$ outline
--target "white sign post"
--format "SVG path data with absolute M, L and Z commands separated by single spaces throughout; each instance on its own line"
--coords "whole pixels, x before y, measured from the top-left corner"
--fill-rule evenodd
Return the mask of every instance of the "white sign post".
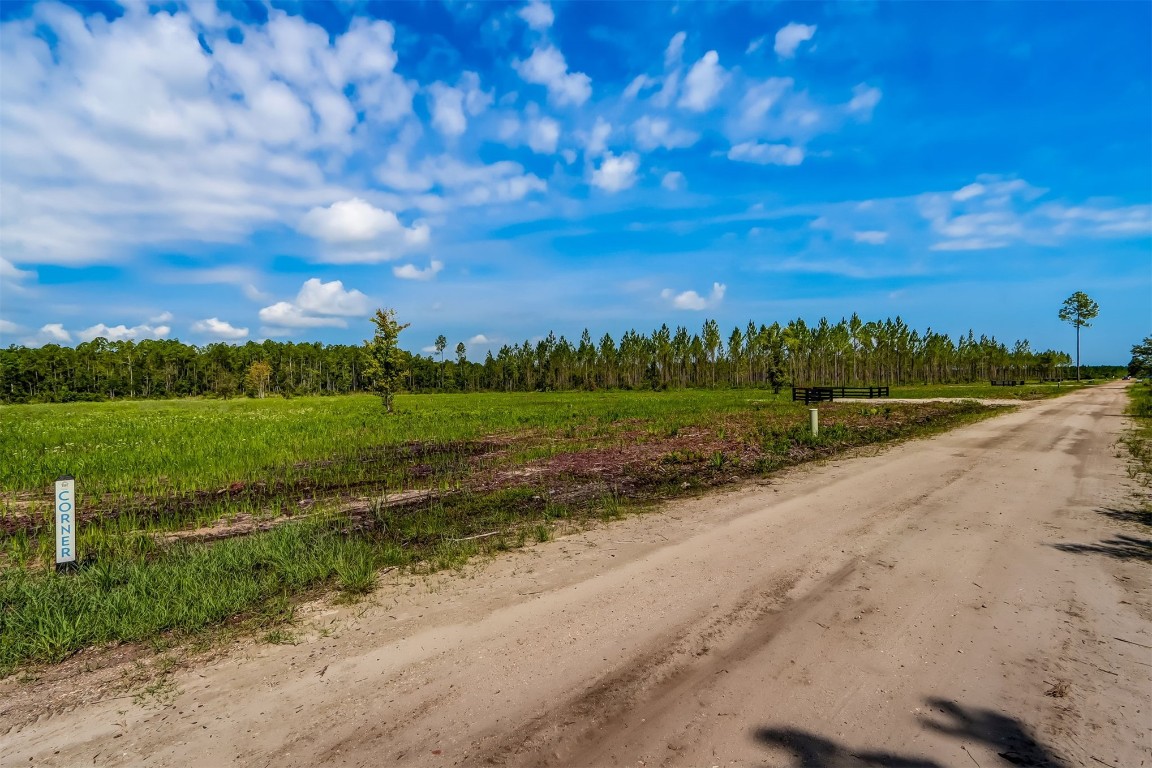
M 55 485 L 56 541 L 56 562 L 57 570 L 64 570 L 74 567 L 76 559 L 77 524 L 75 498 L 75 478 L 65 474 L 57 479 Z

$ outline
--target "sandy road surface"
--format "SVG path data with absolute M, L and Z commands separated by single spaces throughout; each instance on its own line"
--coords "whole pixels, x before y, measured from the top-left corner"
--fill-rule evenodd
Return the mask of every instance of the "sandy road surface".
M 0 763 L 6 766 L 621 765 L 718 766 L 1152 766 L 1152 540 L 1125 512 L 1132 508 L 1114 441 L 1122 427 L 1123 387 L 1090 389 L 882 453 L 789 472 L 767 483 L 669 506 L 665 511 L 517 552 L 459 576 L 388 584 L 373 605 L 311 619 L 313 628 L 332 622 L 329 636 L 312 630 L 298 646 L 250 646 L 178 677 L 180 694 L 166 707 L 108 700 L 22 724 L 0 723 Z

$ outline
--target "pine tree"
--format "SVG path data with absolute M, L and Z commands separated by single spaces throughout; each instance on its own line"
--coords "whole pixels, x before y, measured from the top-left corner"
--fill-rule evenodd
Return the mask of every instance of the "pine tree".
M 398 347 L 398 336 L 409 324 L 400 324 L 396 319 L 394 309 L 378 309 L 371 320 L 376 329 L 373 338 L 365 343 L 368 361 L 364 373 L 371 391 L 379 395 L 387 413 L 393 413 L 393 400 L 403 376 L 404 353 Z

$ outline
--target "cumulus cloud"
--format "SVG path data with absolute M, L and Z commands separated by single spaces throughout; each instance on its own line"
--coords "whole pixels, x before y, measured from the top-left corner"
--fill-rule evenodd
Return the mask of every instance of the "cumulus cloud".
M 805 157 L 804 150 L 799 147 L 783 144 L 774 144 L 754 142 L 743 142 L 730 148 L 727 156 L 730 160 L 766 165 L 771 164 L 775 165 L 792 166 L 800 165 Z
M 306 209 L 343 194 L 328 182 L 325 168 L 357 149 L 357 127 L 378 142 L 411 116 L 414 86 L 395 72 L 394 29 L 388 22 L 357 19 L 337 37 L 297 16 L 270 9 L 266 23 L 250 25 L 204 9 L 126 13 L 111 21 L 60 5 L 43 5 L 27 17 L 3 23 L 0 68 L 5 73 L 0 160 L 6 174 L 0 218 L 0 246 L 13 258 L 48 263 L 76 263 L 123 260 L 134 246 L 182 241 L 235 243 L 261 227 L 292 222 Z
M 491 340 L 486 335 L 482 334 L 477 334 L 468 339 L 467 344 L 472 345 L 487 345 L 491 343 Z
M 554 119 L 547 117 L 542 117 L 530 122 L 528 126 L 528 145 L 535 152 L 541 154 L 551 154 L 555 153 L 560 135 L 560 124 Z
M 697 134 L 687 130 L 673 127 L 668 119 L 644 115 L 632 125 L 637 147 L 643 151 L 649 151 L 659 148 L 671 149 L 688 147 L 694 144 L 699 138 Z
M 816 25 L 808 25 L 792 22 L 776 32 L 774 49 L 779 58 L 793 58 L 800 44 L 812 39 L 817 29 Z
M 273 329 L 268 335 L 284 335 L 290 329 L 329 327 L 347 328 L 347 323 L 343 318 L 335 317 L 310 315 L 291 302 L 282 301 L 263 308 L 259 312 L 259 319 L 267 326 L 266 330 Z
M 427 281 L 432 279 L 442 270 L 444 265 L 442 261 L 436 260 L 432 260 L 427 268 L 421 269 L 412 264 L 407 264 L 393 267 L 393 273 L 397 278 L 404 279 L 422 281 Z
M 453 137 L 463 134 L 467 128 L 467 119 L 464 113 L 464 94 L 459 90 L 441 83 L 434 83 L 429 89 L 431 104 L 432 124 L 443 135 Z
M 684 174 L 678 171 L 672 171 L 665 174 L 662 179 L 661 184 L 663 188 L 672 191 L 678 190 L 684 187 L 686 183 Z
M 727 74 L 719 64 L 718 53 L 714 50 L 708 52 L 693 65 L 685 79 L 683 92 L 678 102 L 678 106 L 692 111 L 701 112 L 707 111 L 716 103 L 727 80 Z
M 76 332 L 77 338 L 82 341 L 88 341 L 101 337 L 111 341 L 120 341 L 150 338 L 158 339 L 167 337 L 172 329 L 166 325 L 159 325 L 141 324 L 130 328 L 123 324 L 113 326 L 109 326 L 103 323 L 99 323 Z M 51 324 L 57 331 L 63 331 L 59 324 Z M 41 330 L 43 334 L 51 326 L 44 326 Z M 67 338 L 68 332 L 64 331 L 63 336 Z M 61 340 L 69 340 L 65 338 Z
M 193 332 L 220 339 L 238 340 L 247 337 L 249 332 L 248 327 L 237 327 L 215 317 L 195 321 L 190 328 Z
M 7 334 L 14 334 L 23 331 L 22 327 L 8 320 L 0 319 L 0 333 Z
M 281 301 L 261 309 L 258 314 L 261 322 L 274 329 L 291 329 L 325 327 L 347 327 L 347 323 L 343 318 L 353 316 L 369 316 L 372 306 L 370 298 L 358 290 L 346 290 L 341 280 L 336 280 L 325 283 L 318 278 L 311 278 L 303 284 L 294 301 Z
M 586 74 L 579 72 L 569 72 L 567 64 L 561 52 L 554 47 L 549 46 L 534 49 L 532 54 L 527 60 L 514 62 L 513 67 L 525 82 L 545 86 L 553 102 L 561 106 L 569 105 L 579 106 L 585 103 L 592 95 L 591 80 Z
M 604 157 L 599 168 L 593 171 L 591 179 L 591 184 L 612 194 L 632 187 L 636 180 L 636 173 L 639 166 L 639 156 L 635 153 L 629 151 L 617 157 L 608 151 Z
M 718 282 L 714 282 L 710 293 L 706 298 L 693 290 L 689 290 L 677 293 L 667 288 L 661 292 L 661 297 L 668 302 L 674 309 L 698 311 L 716 307 L 722 302 L 726 291 L 726 285 Z
M 430 239 L 430 230 L 427 224 L 418 223 L 406 228 L 393 212 L 380 209 L 357 197 L 334 203 L 326 207 L 315 207 L 303 216 L 298 227 L 299 231 L 336 248 L 324 252 L 322 260 L 334 263 L 374 263 L 395 258 L 404 253 L 427 245 Z
M 853 233 L 853 238 L 855 242 L 876 245 L 880 245 L 885 244 L 889 236 L 889 232 L 874 230 L 867 230 L 865 231 L 858 231 Z
M 531 28 L 538 31 L 543 31 L 551 27 L 554 21 L 554 13 L 549 3 L 538 0 L 533 0 L 528 5 L 522 8 L 519 12 L 519 16 L 526 21 Z
M 72 342 L 72 336 L 70 332 L 65 329 L 62 323 L 49 323 L 42 326 L 36 334 L 21 340 L 22 345 L 30 347 L 38 347 L 47 344 L 64 344 Z
M 405 229 L 393 212 L 380 209 L 359 198 L 352 199 L 334 203 L 327 207 L 317 207 L 310 210 L 301 220 L 300 231 L 317 239 L 332 243 L 364 242 Z
M 481 90 L 479 77 L 475 72 L 465 71 L 462 76 L 459 85 L 454 87 L 438 82 L 428 87 L 431 104 L 432 125 L 443 135 L 452 138 L 462 135 L 466 131 L 468 123 L 467 115 L 475 116 L 481 114 L 493 102 L 493 93 Z

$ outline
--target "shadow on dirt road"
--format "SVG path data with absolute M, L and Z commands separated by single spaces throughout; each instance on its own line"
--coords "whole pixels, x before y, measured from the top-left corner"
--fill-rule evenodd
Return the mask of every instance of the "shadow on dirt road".
M 1093 544 L 1069 543 L 1061 543 L 1052 545 L 1056 550 L 1078 554 L 1098 554 L 1122 560 L 1139 560 L 1152 562 L 1152 539 L 1124 533 L 1116 533 L 1110 538 L 1101 540 Z M 1132 510 L 1105 508 L 1097 511 L 1104 516 L 1142 532 L 1152 532 L 1152 514 L 1145 510 Z
M 965 707 L 947 699 L 927 698 L 924 703 L 936 713 L 935 717 L 924 721 L 923 726 L 931 731 L 954 738 L 965 744 L 982 744 L 995 752 L 1003 766 L 1020 766 L 1024 768 L 1066 768 L 1067 764 L 1036 739 L 1028 726 L 1016 719 L 994 710 Z M 792 768 L 944 768 L 944 764 L 930 757 L 852 747 L 817 734 L 798 729 L 765 727 L 757 730 L 753 736 L 758 742 L 775 750 L 790 753 Z

